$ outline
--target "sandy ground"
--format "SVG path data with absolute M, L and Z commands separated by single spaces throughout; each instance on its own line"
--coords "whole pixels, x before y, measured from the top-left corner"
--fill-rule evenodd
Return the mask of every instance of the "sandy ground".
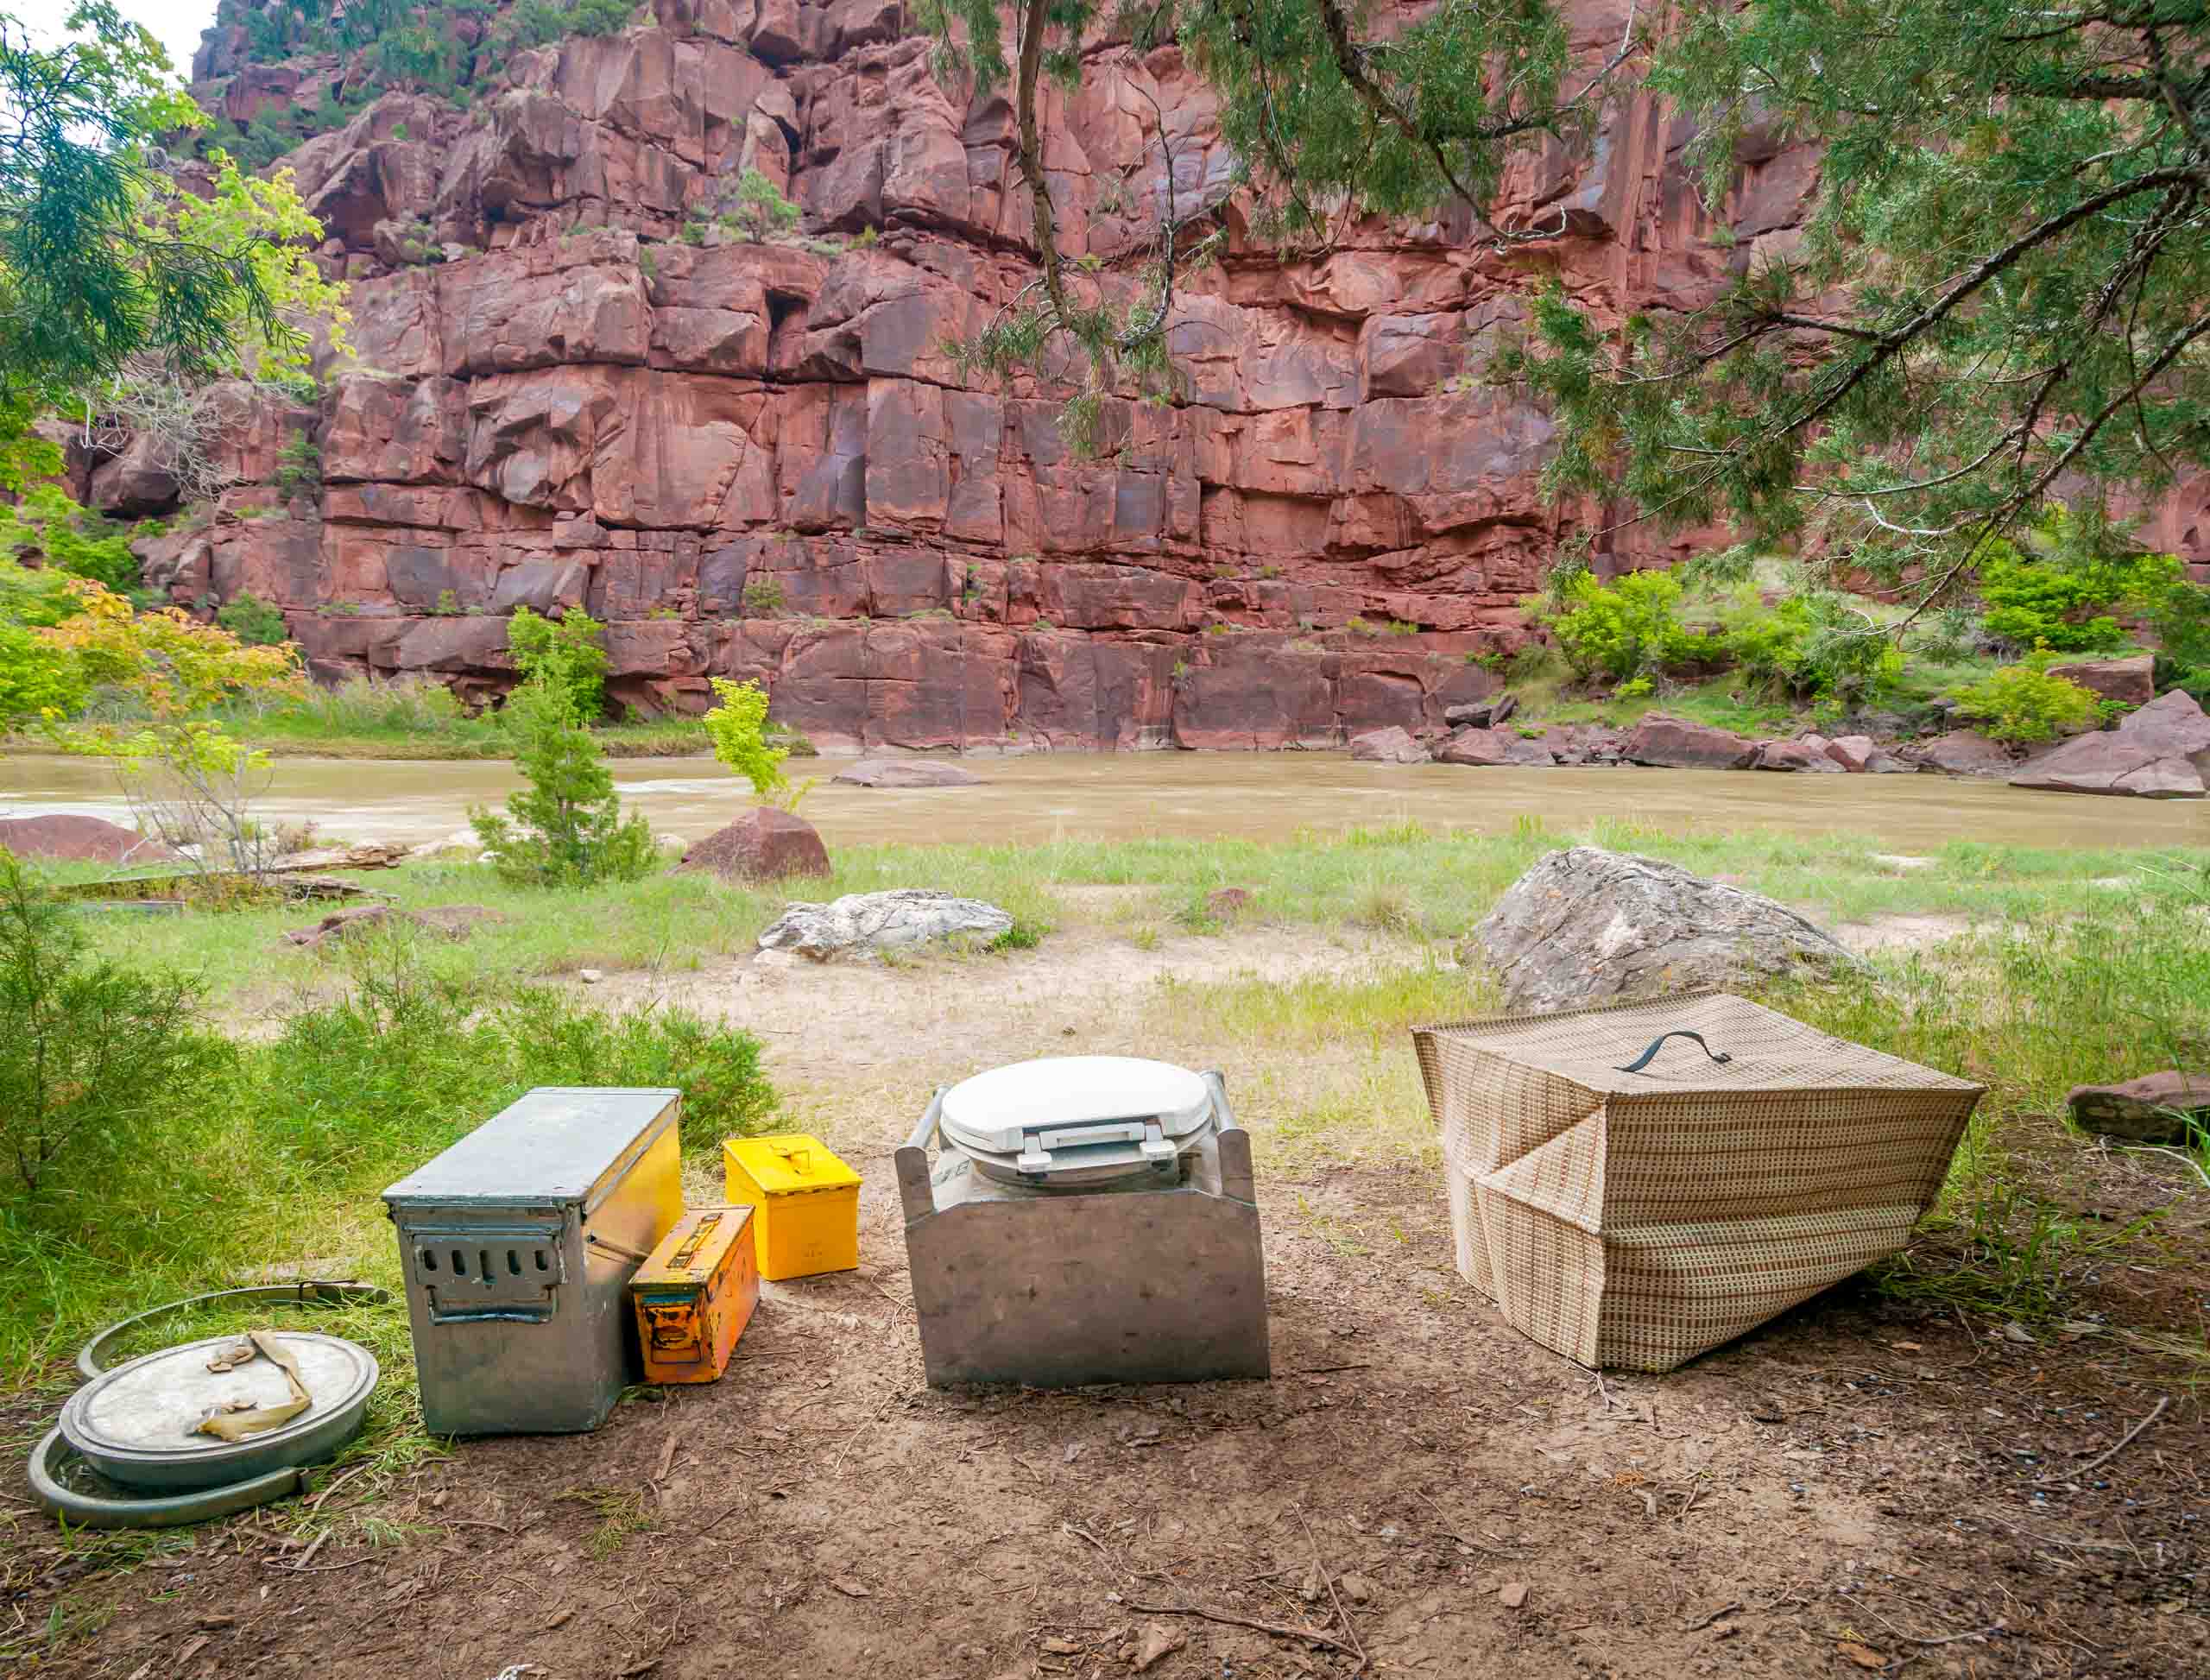
M 2163 1246 L 2125 1249 L 2079 1285 L 2076 1321 L 2029 1332 L 1844 1285 L 1674 1374 L 1598 1378 L 1520 1338 L 1453 1270 L 1439 1173 L 1415 1150 L 1360 1165 L 1262 1151 L 1260 1174 L 1274 1374 L 1271 1381 L 1074 1391 L 932 1391 L 923 1381 L 890 1155 L 931 1083 L 1014 1055 L 1156 1046 L 1188 1062 L 1236 1064 L 1240 1048 L 1177 1012 L 1159 981 L 1351 971 L 1409 954 L 1386 940 L 1260 927 L 1140 950 L 1103 928 L 1079 928 L 1006 958 L 873 967 L 736 964 L 691 976 L 607 976 L 609 998 L 670 997 L 742 1020 L 767 1039 L 770 1067 L 865 1176 L 858 1272 L 767 1288 L 728 1376 L 713 1386 L 641 1393 L 592 1437 L 478 1440 L 388 1481 L 338 1485 L 325 1509 L 339 1530 L 313 1557 L 268 1514 L 199 1532 L 190 1554 L 133 1572 L 96 1572 L 40 1521 L 16 1524 L 5 1542 L 11 1619 L 21 1631 L 55 1611 L 106 1621 L 40 1671 L 119 1679 L 717 1680 L 737 1676 L 1109 1677 L 1231 1680 L 1373 1675 L 1664 1677 L 1701 1676 L 2184 1677 L 2210 1671 L 2209 1434 L 2191 1367 L 2159 1349 L 2201 1329 L 2209 1282 L 2198 1198 L 2155 1162 L 2047 1140 L 2071 1216 L 2111 1222 L 2172 1203 Z M 610 1500 L 635 1513 L 626 1534 L 600 1514 Z M 356 1516 L 393 1524 L 373 1545 Z

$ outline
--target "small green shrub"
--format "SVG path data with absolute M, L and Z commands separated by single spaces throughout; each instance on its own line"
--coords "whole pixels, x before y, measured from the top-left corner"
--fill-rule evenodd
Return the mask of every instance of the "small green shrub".
M 748 615 L 757 617 L 773 617 L 780 615 L 785 604 L 784 592 L 780 583 L 772 577 L 761 576 L 749 578 L 742 591 L 743 606 Z
M 1722 614 L 1719 647 L 1751 684 L 1777 698 L 1867 704 L 1891 690 L 1903 674 L 1902 652 L 1884 631 L 1840 597 L 1823 592 L 1791 594 L 1769 607 L 1752 589 L 1745 589 Z
M 515 764 L 527 786 L 508 797 L 504 816 L 474 807 L 470 813 L 471 824 L 502 878 L 522 886 L 570 886 L 641 879 L 658 868 L 658 848 L 642 815 L 623 816 L 614 783 L 558 664 L 540 665 L 508 699 L 501 717 L 515 742 Z
M 984 947 L 987 951 L 998 952 L 1032 950 L 1041 944 L 1045 930 L 1020 917 L 1016 917 L 1012 926 L 989 941 Z
M 38 886 L 14 855 L 0 849 L 0 1165 L 20 1193 L 34 1197 L 64 1156 L 116 1155 L 145 1127 L 181 1110 L 202 1081 L 229 1063 L 230 1047 L 197 1026 L 199 982 L 179 973 L 135 973 L 104 958 L 92 961 L 70 911 Z
M 2098 716 L 2097 698 L 2089 690 L 2069 679 L 2023 663 L 2001 667 L 1980 681 L 1955 692 L 1958 712 L 1974 721 L 1979 731 L 1998 742 L 2022 743 L 2049 740 L 2062 729 L 2085 725 Z
M 1676 610 L 1682 587 L 1676 579 L 1663 572 L 1630 572 L 1607 586 L 1583 570 L 1563 582 L 1557 604 L 1544 601 L 1529 603 L 1533 616 L 1550 628 L 1568 663 L 1582 677 L 1602 676 L 1620 682 L 1658 673 L 1691 661 L 1704 650 L 1702 642 L 1680 622 Z
M 285 616 L 275 606 L 248 592 L 219 607 L 214 616 L 217 625 L 230 632 L 247 646 L 275 646 L 290 640 Z

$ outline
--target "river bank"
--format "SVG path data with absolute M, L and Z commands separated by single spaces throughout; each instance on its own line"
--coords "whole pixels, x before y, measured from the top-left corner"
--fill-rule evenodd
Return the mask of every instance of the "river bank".
M 282 942 L 312 910 L 84 918 L 104 955 L 196 970 L 240 1059 L 239 1088 L 80 1197 L 66 1179 L 0 1261 L 0 1338 L 20 1381 L 0 1398 L 12 1434 L 33 1437 L 69 1386 L 68 1351 L 105 1317 L 232 1280 L 338 1273 L 395 1284 L 399 1258 L 375 1192 L 482 1113 L 436 1110 L 491 1018 L 559 1025 L 539 1037 L 614 1041 L 652 1020 L 751 1034 L 779 1103 L 761 1126 L 817 1133 L 862 1174 L 860 1271 L 767 1289 L 729 1376 L 710 1388 L 638 1392 L 596 1436 L 445 1443 L 420 1431 L 403 1308 L 359 1308 L 326 1327 L 374 1346 L 386 1373 L 368 1434 L 314 1484 L 342 1494 L 193 1536 L 78 1536 L 58 1555 L 35 1520 L 0 1534 L 44 1672 L 126 1672 L 193 1639 L 227 1671 L 287 1673 L 263 1629 L 323 1664 L 360 1591 L 387 1606 L 370 1637 L 344 1636 L 344 1672 L 470 1680 L 534 1658 L 614 1673 L 648 1655 L 669 1617 L 748 1671 L 799 1648 L 831 1669 L 893 1632 L 930 1673 L 1041 1673 L 1054 1647 L 1150 1624 L 1127 1605 L 1192 1600 L 1291 1626 L 1313 1544 L 1247 1490 L 1288 1480 L 1337 1573 L 1358 1575 L 1360 1636 L 1402 1666 L 1456 1672 L 1469 1641 L 1509 1645 L 1525 1675 L 1683 1674 L 1709 1660 L 1764 1680 L 1812 1671 L 1845 1639 L 1881 1656 L 1918 1650 L 1884 1633 L 1967 1633 L 1979 1671 L 2163 1676 L 2201 1666 L 2204 1507 L 2158 1465 L 2200 1462 L 2209 1195 L 2188 1159 L 2097 1148 L 2057 1119 L 2068 1083 L 2134 1071 L 2144 1044 L 2199 1051 L 2210 994 L 2201 932 L 2207 850 L 2023 849 L 1971 842 L 1891 854 L 1855 836 L 1674 831 L 1612 819 L 1435 832 L 1401 820 L 1268 843 L 1180 839 L 836 846 L 834 880 L 760 891 L 688 875 L 572 892 L 506 888 L 479 867 L 417 862 L 359 878 L 410 909 L 472 902 L 496 913 L 461 940 L 407 932 L 318 954 Z M 1494 982 L 1459 956 L 1465 932 L 1536 856 L 1580 839 L 1669 857 L 1803 907 L 1867 956 L 1862 978 L 1769 995 L 1801 1019 L 1991 1086 L 1935 1212 L 1906 1254 L 1670 1377 L 1590 1378 L 1516 1336 L 1453 1267 L 1440 1165 L 1407 1029 L 1493 1007 Z M 1134 1051 L 1223 1071 L 1256 1156 L 1276 1371 L 1272 1382 L 1032 1394 L 941 1394 L 921 1385 L 890 1154 L 936 1083 L 1026 1056 Z M 900 884 L 991 898 L 1031 927 L 1033 947 L 825 965 L 753 961 L 757 931 L 786 900 Z M 794 1586 L 773 1614 L 735 1596 L 664 1603 L 645 1561 L 672 1534 L 686 1544 L 786 1557 Z M 1262 1631 L 1168 1618 L 1190 1641 L 1178 1673 L 1266 1672 L 1283 1645 Z M 976 1560 L 950 1597 L 907 1586 L 916 1532 Z M 1092 1542 L 1152 1551 L 1158 1593 L 1099 1567 Z M 690 1200 L 715 1198 L 714 1138 L 686 1128 Z M 2058 1665 L 2075 1628 L 2127 1662 Z M 2168 1396 L 2141 1455 L 2100 1456 Z M 529 1571 L 473 1563 L 487 1524 Z M 973 831 L 954 798 L 936 805 L 938 832 Z M 1673 778 L 1609 770 L 1613 786 Z

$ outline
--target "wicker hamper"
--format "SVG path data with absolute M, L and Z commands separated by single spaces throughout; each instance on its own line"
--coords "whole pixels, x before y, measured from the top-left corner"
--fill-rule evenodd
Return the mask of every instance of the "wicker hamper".
M 1428 1026 L 1412 1035 L 1430 1107 L 1441 1132 L 1458 1268 L 1527 1336 L 1582 1364 L 1663 1372 L 1727 1342 L 1900 1247 L 1942 1185 L 1951 1155 L 1983 1088 L 1827 1035 L 1742 998 L 1708 992 L 1575 1011 Z

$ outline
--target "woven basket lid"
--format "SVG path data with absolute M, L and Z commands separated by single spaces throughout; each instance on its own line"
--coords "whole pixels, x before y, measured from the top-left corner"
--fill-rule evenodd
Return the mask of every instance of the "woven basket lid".
M 1846 1089 L 1980 1090 L 1979 1085 L 1828 1034 L 1745 999 L 1724 993 L 1700 992 L 1543 1015 L 1501 1017 L 1430 1027 L 1436 1037 L 1465 1043 L 1518 1066 L 1536 1069 L 1606 1096 Z M 1634 1073 L 1625 1071 L 1655 1045 L 1658 1052 Z M 1668 1033 L 1699 1034 L 1704 1047 L 1684 1037 L 1658 1043 Z

